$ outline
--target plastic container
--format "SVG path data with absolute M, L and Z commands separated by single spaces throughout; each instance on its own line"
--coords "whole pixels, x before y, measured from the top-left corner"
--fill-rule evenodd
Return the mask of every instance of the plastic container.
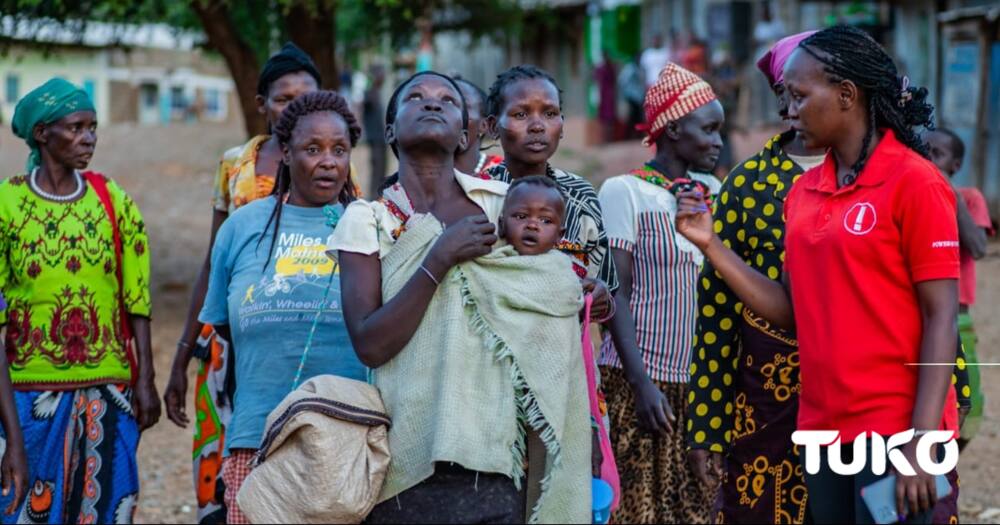
M 592 520 L 594 524 L 605 524 L 609 522 L 612 504 L 614 497 L 613 489 L 608 483 L 599 478 L 592 478 Z

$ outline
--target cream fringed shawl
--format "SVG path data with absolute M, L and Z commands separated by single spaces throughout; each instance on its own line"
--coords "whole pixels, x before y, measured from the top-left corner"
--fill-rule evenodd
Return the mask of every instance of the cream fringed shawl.
M 523 482 L 526 434 L 528 426 L 540 434 L 546 447 L 546 470 L 542 483 L 542 494 L 531 514 L 531 522 L 591 522 L 590 422 L 578 316 L 582 302 L 580 285 L 567 256 L 554 251 L 540 256 L 519 256 L 508 246 L 482 258 L 456 266 L 443 278 L 413 338 L 392 361 L 375 370 L 375 379 L 393 423 L 388 436 L 392 458 L 380 501 L 388 499 L 430 477 L 436 462 L 455 462 L 470 470 L 506 474 L 519 483 Z M 411 217 L 406 231 L 382 260 L 383 300 L 391 299 L 416 272 L 443 229 L 431 214 Z

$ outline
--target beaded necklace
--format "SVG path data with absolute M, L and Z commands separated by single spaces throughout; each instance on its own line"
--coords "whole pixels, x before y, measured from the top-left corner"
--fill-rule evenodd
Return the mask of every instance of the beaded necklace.
M 709 187 L 703 182 L 689 178 L 683 177 L 679 177 L 672 180 L 668 179 L 650 162 L 639 168 L 633 170 L 629 173 L 647 182 L 665 189 L 676 197 L 680 191 L 691 190 L 700 190 L 705 197 L 705 201 L 708 206 L 712 205 L 713 198 Z

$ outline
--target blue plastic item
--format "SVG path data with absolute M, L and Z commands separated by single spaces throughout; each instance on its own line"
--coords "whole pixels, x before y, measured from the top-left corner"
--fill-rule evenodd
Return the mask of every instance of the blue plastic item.
M 593 524 L 605 524 L 609 522 L 612 502 L 614 498 L 613 489 L 608 483 L 599 478 L 592 478 L 592 502 Z

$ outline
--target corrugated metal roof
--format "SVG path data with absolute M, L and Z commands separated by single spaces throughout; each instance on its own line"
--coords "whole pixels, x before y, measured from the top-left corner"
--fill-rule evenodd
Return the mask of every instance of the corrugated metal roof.
M 71 21 L 63 23 L 54 20 L 38 19 L 25 19 L 8 15 L 0 18 L 0 35 L 14 40 L 29 41 L 51 44 L 80 45 L 91 47 L 125 46 L 177 50 L 189 50 L 206 39 L 201 33 L 189 31 L 181 31 L 165 24 L 115 24 L 93 21 Z

